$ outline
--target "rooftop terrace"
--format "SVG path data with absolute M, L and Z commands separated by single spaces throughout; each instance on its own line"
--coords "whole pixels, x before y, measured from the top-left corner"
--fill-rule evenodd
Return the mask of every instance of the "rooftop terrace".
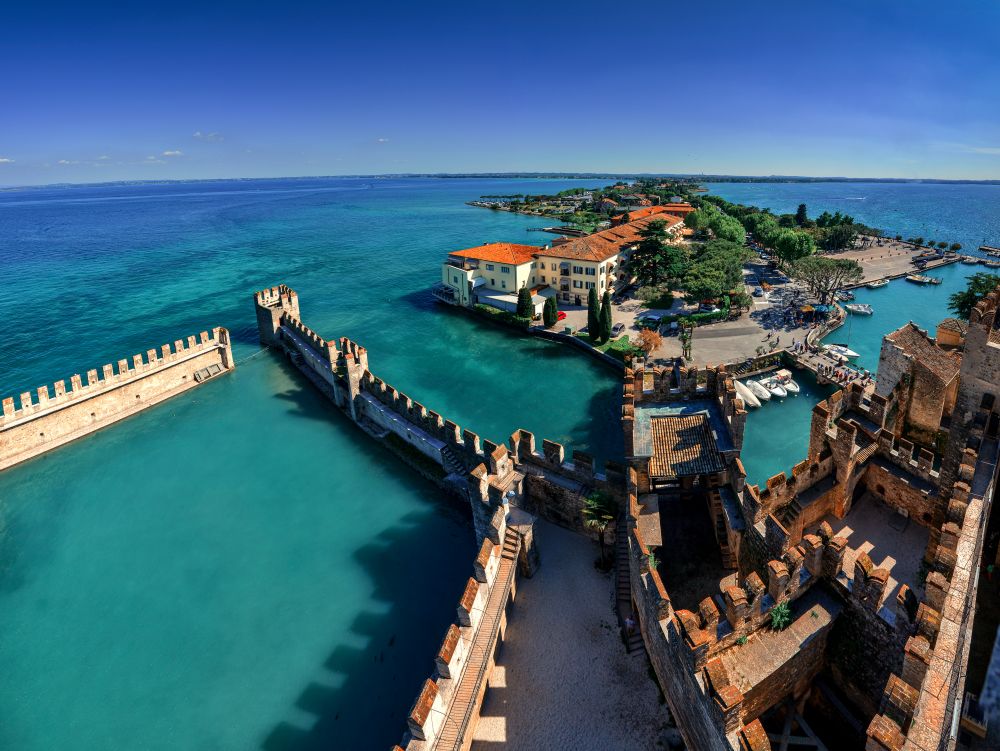
M 699 470 L 700 460 L 695 454 L 708 461 L 709 457 L 704 451 L 695 452 L 693 442 L 696 437 L 707 443 L 711 441 L 718 452 L 734 451 L 734 447 L 727 425 L 719 407 L 713 400 L 706 399 L 683 402 L 655 403 L 636 403 L 634 410 L 634 455 L 653 457 L 655 448 L 679 451 L 677 459 L 688 464 L 691 471 L 683 471 L 677 474 L 694 474 L 719 470 Z M 661 418 L 681 418 L 672 421 Z

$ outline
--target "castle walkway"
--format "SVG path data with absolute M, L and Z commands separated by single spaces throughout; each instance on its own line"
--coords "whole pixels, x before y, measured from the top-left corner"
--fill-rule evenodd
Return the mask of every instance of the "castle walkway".
M 677 732 L 666 725 L 670 714 L 659 702 L 657 685 L 649 678 L 646 656 L 626 653 L 614 609 L 613 579 L 593 566 L 598 554 L 595 542 L 568 530 L 540 520 L 535 523 L 535 539 L 542 554 L 542 564 L 532 578 L 517 580 L 516 614 L 503 643 L 473 738 L 472 751 L 560 751 L 567 748 L 577 751 L 640 751 L 670 747 L 666 741 Z

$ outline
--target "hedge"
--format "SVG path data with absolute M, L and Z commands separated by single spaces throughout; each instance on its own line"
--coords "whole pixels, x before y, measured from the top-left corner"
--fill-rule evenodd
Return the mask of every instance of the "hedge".
M 509 311 L 500 310 L 491 306 L 483 304 L 476 304 L 473 309 L 480 314 L 485 316 L 498 323 L 512 327 L 521 330 L 527 330 L 531 323 L 531 319 L 526 317 L 521 317 Z

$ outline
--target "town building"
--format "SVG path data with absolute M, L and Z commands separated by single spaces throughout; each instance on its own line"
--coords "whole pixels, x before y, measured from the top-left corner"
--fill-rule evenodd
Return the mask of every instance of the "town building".
M 611 224 L 616 225 L 626 224 L 637 220 L 656 215 L 662 220 L 672 222 L 675 220 L 683 221 L 685 215 L 695 208 L 686 203 L 682 206 L 674 206 L 671 208 L 667 205 L 649 206 L 613 217 Z
M 677 236 L 683 228 L 683 222 L 676 216 L 660 213 L 648 215 L 633 222 L 606 229 L 584 237 L 556 241 L 550 246 L 540 247 L 507 243 L 491 243 L 450 253 L 443 264 L 441 281 L 431 290 L 435 297 L 444 302 L 465 307 L 483 304 L 510 311 L 516 310 L 518 291 L 526 286 L 531 292 L 536 315 L 540 315 L 546 297 L 556 295 L 561 304 L 578 306 L 586 305 L 590 289 L 596 289 L 599 295 L 615 291 L 617 285 L 630 279 L 623 268 L 629 252 L 641 238 L 641 231 L 653 221 L 665 221 L 668 236 Z

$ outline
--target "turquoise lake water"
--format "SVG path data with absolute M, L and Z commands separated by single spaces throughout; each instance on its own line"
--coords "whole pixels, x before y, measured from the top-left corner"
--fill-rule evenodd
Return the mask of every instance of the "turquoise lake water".
M 273 356 L 258 350 L 251 297 L 253 290 L 283 281 L 299 291 L 303 318 L 324 337 L 350 336 L 368 347 L 373 371 L 429 407 L 492 440 L 503 441 L 517 426 L 610 459 L 621 456 L 618 375 L 567 348 L 506 333 L 436 306 L 427 295 L 447 251 L 497 239 L 543 245 L 552 236 L 526 231 L 548 222 L 464 206 L 481 194 L 553 191 L 594 181 L 316 179 L 53 188 L 0 192 L 0 250 L 12 322 L 0 344 L 0 393 L 10 395 L 220 324 L 233 331 L 237 372 L 91 437 L 0 475 L 0 748 L 35 749 L 385 749 L 397 740 L 471 568 L 472 536 L 465 510 L 391 460 Z M 910 317 L 929 327 L 946 314 L 942 301 L 971 268 L 959 266 L 935 272 L 947 282 L 932 290 L 898 282 L 862 298 L 876 307 L 875 317 L 852 324 L 851 347 L 876 361 L 880 337 Z M 802 458 L 815 391 L 750 414 L 744 459 L 755 483 Z M 840 196 L 866 195 L 859 185 L 713 185 L 726 198 L 790 210 L 805 192 L 811 211 L 844 210 Z M 964 185 L 968 216 L 950 219 L 977 244 L 996 227 L 999 191 Z M 927 195 L 893 185 L 879 200 L 895 207 L 884 221 L 853 209 L 855 217 L 885 228 L 912 204 L 915 224 L 929 202 L 949 206 L 951 186 L 927 186 Z

